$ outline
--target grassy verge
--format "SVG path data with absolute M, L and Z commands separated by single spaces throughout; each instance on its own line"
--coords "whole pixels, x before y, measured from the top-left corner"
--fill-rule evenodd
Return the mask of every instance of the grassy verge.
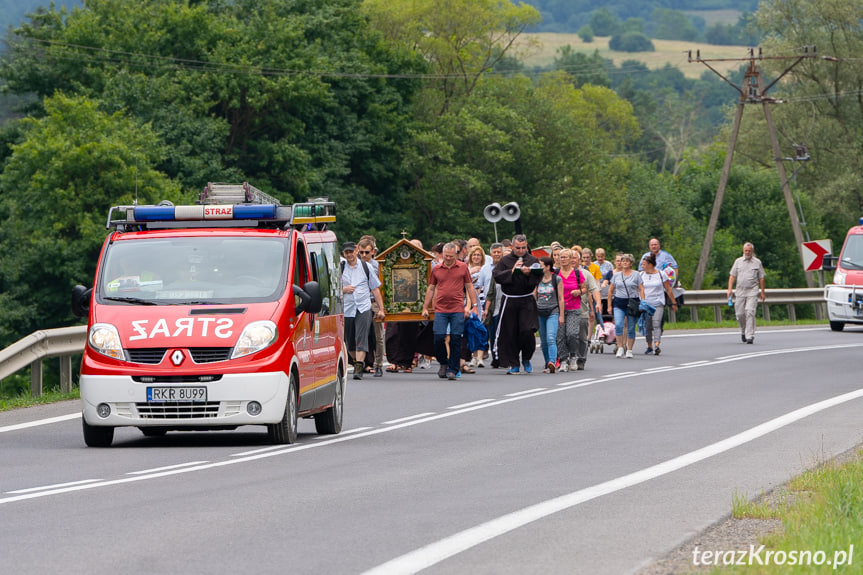
M 55 389 L 44 391 L 42 397 L 33 397 L 28 393 L 24 393 L 17 395 L 6 397 L 0 397 L 0 412 L 25 407 L 29 407 L 35 405 L 48 404 L 61 401 L 79 398 L 79 390 L 75 387 L 71 392 L 65 393 Z
M 863 573 L 863 451 L 859 451 L 849 460 L 843 463 L 825 462 L 792 479 L 785 487 L 778 504 L 768 506 L 759 502 L 752 503 L 735 493 L 731 511 L 735 517 L 779 518 L 784 530 L 765 537 L 745 558 L 746 564 L 712 569 L 711 573 L 726 575 L 741 573 L 770 575 L 780 573 L 808 574 L 823 573 Z M 724 565 L 731 554 L 714 560 L 714 564 Z M 756 556 L 761 543 L 765 546 Z M 736 550 L 738 554 L 748 550 Z

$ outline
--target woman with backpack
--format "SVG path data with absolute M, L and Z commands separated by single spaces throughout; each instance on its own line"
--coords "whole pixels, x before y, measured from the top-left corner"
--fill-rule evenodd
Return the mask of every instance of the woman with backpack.
M 541 348 L 546 366 L 542 373 L 554 373 L 556 368 L 555 363 L 558 356 L 557 339 L 559 328 L 564 322 L 564 316 L 562 312 L 564 305 L 562 282 L 561 278 L 554 273 L 554 261 L 550 256 L 539 258 L 543 268 L 543 276 L 534 293 L 537 303 Z

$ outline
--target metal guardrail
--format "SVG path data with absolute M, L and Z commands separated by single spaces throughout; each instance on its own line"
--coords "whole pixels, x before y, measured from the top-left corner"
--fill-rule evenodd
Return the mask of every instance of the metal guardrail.
M 778 288 L 765 290 L 765 301 L 760 304 L 764 320 L 770 320 L 770 305 L 786 305 L 788 310 L 788 316 L 791 321 L 796 321 L 796 304 L 815 304 L 815 319 L 822 320 L 825 316 L 824 301 L 824 288 Z M 727 306 L 727 290 L 701 290 L 697 291 L 686 291 L 684 297 L 684 308 L 689 308 L 693 321 L 698 322 L 698 312 L 700 307 L 713 307 L 715 321 L 719 323 L 722 319 L 722 309 Z M 677 320 L 673 312 L 668 319 L 673 322 Z M 681 309 L 676 315 L 680 315 Z
M 36 331 L 8 347 L 0 351 L 0 381 L 29 365 L 31 369 L 31 396 L 38 397 L 42 395 L 42 360 L 51 357 L 60 357 L 60 375 L 61 391 L 68 392 L 72 390 L 72 371 L 71 362 L 72 356 L 82 354 L 86 340 L 87 326 L 74 326 L 70 327 Z
M 60 356 L 61 391 L 68 392 L 72 390 L 72 378 L 71 357 L 82 353 L 86 340 L 87 326 L 74 326 L 69 327 L 36 331 L 8 347 L 0 351 L 0 380 L 5 378 L 28 366 L 31 366 L 31 395 L 38 397 L 42 395 L 42 359 Z M 815 304 L 816 319 L 821 320 L 824 316 L 824 288 L 802 288 L 798 289 L 766 289 L 766 302 L 761 304 L 764 320 L 770 320 L 769 305 L 787 305 L 789 318 L 796 322 L 795 304 Z M 726 290 L 685 291 L 685 302 L 684 309 L 689 309 L 693 321 L 698 321 L 698 309 L 704 307 L 713 307 L 715 321 L 720 322 L 722 318 L 722 309 L 727 306 Z M 676 314 L 669 309 L 669 320 L 674 323 L 681 311 Z

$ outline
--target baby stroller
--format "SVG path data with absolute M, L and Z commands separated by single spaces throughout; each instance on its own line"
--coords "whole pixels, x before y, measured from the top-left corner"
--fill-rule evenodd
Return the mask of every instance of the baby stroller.
M 589 344 L 589 349 L 591 353 L 604 353 L 604 345 L 615 345 L 615 327 L 613 321 L 606 321 L 604 322 L 597 322 L 593 336 Z

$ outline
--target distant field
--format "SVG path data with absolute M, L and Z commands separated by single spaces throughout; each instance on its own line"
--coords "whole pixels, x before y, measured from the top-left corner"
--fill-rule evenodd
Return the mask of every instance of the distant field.
M 644 63 L 649 69 L 659 69 L 667 63 L 680 69 L 688 78 L 699 78 L 707 69 L 705 65 L 694 61 L 688 63 L 688 53 L 691 49 L 694 60 L 697 50 L 701 50 L 701 57 L 706 59 L 725 58 L 746 58 L 748 54 L 748 47 L 738 46 L 722 46 L 676 41 L 652 40 L 657 51 L 633 53 L 611 51 L 608 46 L 610 37 L 596 37 L 592 43 L 585 43 L 575 34 L 539 33 L 524 36 L 539 39 L 540 49 L 522 59 L 527 66 L 548 66 L 553 62 L 557 49 L 569 44 L 577 51 L 591 54 L 597 49 L 603 58 L 610 58 L 618 67 L 624 60 L 635 60 Z M 740 61 L 732 62 L 711 62 L 711 66 L 724 73 L 738 70 L 746 62 Z

